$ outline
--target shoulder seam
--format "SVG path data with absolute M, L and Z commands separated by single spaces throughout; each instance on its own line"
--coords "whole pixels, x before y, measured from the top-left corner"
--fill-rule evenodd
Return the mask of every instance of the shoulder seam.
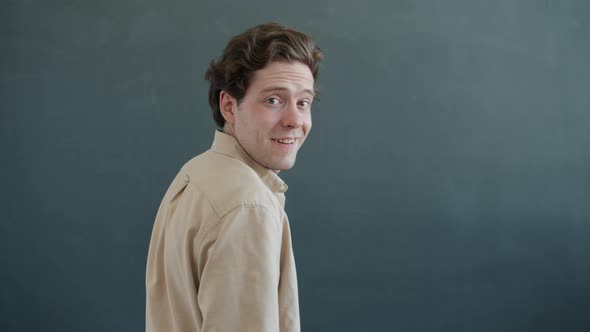
M 235 206 L 236 207 L 230 209 L 214 223 L 212 223 L 206 228 L 204 230 L 203 238 L 207 238 L 207 237 L 212 229 L 221 224 L 223 219 L 229 214 L 234 211 L 240 208 L 261 208 L 261 209 L 269 211 L 271 215 L 273 215 L 272 210 L 271 208 L 265 205 L 254 203 L 245 203 Z
M 214 212 L 217 217 L 221 218 L 219 212 L 212 203 L 207 194 L 197 186 L 194 182 L 186 172 L 187 171 L 182 170 L 182 171 L 185 175 L 187 177 L 188 181 L 187 185 L 191 185 L 194 188 L 201 193 L 207 202 L 207 203 L 211 208 Z

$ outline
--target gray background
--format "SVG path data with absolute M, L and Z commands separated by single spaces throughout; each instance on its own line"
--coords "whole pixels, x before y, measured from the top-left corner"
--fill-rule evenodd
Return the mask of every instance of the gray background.
M 160 199 L 182 163 L 210 146 L 215 128 L 207 102 L 207 85 L 202 76 L 209 61 L 219 55 L 230 37 L 253 25 L 274 19 L 311 33 L 326 54 L 319 82 L 323 93 L 313 109 L 314 127 L 293 171 L 280 173 L 290 186 L 287 200 L 299 275 L 302 328 L 311 331 L 590 331 L 590 1 L 445 0 L 356 2 L 350 1 L 152 1 L 44 1 L 4 0 L 0 6 L 1 207 L 0 240 L 1 331 L 140 331 L 144 329 L 144 270 L 151 228 Z

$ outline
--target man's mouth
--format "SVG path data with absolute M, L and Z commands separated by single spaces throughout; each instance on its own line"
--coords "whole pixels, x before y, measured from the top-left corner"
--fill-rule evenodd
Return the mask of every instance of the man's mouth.
M 274 141 L 283 144 L 292 144 L 297 140 L 294 138 L 286 138 L 284 139 L 271 139 Z

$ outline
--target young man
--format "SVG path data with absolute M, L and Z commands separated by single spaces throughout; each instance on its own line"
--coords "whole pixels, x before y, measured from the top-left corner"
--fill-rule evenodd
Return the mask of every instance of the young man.
M 315 94 L 315 84 L 322 53 L 308 35 L 275 23 L 258 25 L 233 38 L 219 60 L 212 62 L 205 77 L 210 81 L 209 100 L 216 123 L 223 131 L 216 131 L 211 149 L 194 158 L 184 165 L 166 193 L 158 211 L 152 234 L 147 262 L 146 283 L 146 331 L 220 331 L 227 332 L 250 331 L 255 332 L 300 331 L 297 283 L 288 219 L 284 211 L 286 185 L 277 175 L 278 171 L 290 169 L 294 165 L 297 153 L 312 128 L 311 107 Z

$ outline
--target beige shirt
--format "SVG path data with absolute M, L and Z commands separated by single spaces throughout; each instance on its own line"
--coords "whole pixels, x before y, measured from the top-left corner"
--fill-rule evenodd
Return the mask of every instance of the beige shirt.
M 233 137 L 217 131 L 211 149 L 194 158 L 184 165 L 168 189 L 158 211 L 152 233 L 147 262 L 146 281 L 146 330 L 165 332 L 187 331 L 252 332 L 300 331 L 297 282 L 289 224 L 284 208 L 286 185 L 276 173 L 258 164 L 247 155 Z

